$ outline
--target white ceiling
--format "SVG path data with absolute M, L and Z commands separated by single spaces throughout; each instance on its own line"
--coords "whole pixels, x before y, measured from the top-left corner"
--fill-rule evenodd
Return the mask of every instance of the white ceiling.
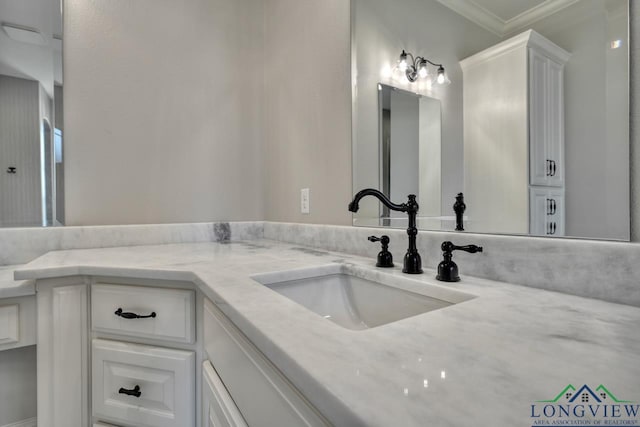
M 579 1 L 580 0 L 436 0 L 454 11 L 497 35 L 502 36 L 527 29 L 532 23 L 551 15 Z
M 62 17 L 60 0 L 0 0 L 0 23 L 5 23 L 39 31 L 44 40 L 44 45 L 39 45 L 22 42 L 12 39 L 0 26 L 0 74 L 30 79 L 39 81 L 47 92 L 53 97 L 53 83 L 62 84 L 62 72 L 61 49 L 59 40 L 54 41 L 54 36 L 62 36 Z

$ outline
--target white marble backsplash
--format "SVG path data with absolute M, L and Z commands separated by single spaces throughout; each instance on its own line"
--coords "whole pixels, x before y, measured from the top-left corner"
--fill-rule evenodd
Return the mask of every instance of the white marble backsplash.
M 470 254 L 458 251 L 454 252 L 454 261 L 458 264 L 461 276 L 473 276 L 636 306 L 640 306 L 640 244 L 635 243 L 570 239 L 560 239 L 464 233 L 419 231 L 417 241 L 424 267 L 434 269 L 442 259 L 440 246 L 443 241 L 449 240 L 458 245 L 476 244 L 484 247 L 484 253 Z M 368 236 L 386 234 L 391 238 L 390 248 L 396 264 L 401 265 L 407 246 L 406 230 L 357 227 L 281 223 L 265 222 L 264 227 L 264 238 L 329 250 L 371 257 L 372 264 L 381 247 L 366 240 Z M 428 271 L 424 274 L 435 274 Z
M 49 228 L 0 228 L 0 266 L 26 263 L 48 252 L 59 250 L 127 246 L 152 245 L 174 243 L 212 242 L 230 240 L 249 240 L 263 237 L 263 222 L 218 222 L 211 223 L 105 226 L 57 227 Z
M 485 247 L 482 254 L 454 253 L 454 259 L 458 264 L 461 276 L 473 276 L 631 305 L 640 306 L 640 244 L 589 240 L 538 238 L 480 234 L 419 231 L 418 245 L 425 268 L 435 269 L 442 258 L 439 244 L 448 239 L 459 245 L 476 244 Z M 41 228 L 0 229 L 0 266 L 26 263 L 45 253 L 57 250 L 184 243 L 248 240 L 265 238 L 323 250 L 329 250 L 370 257 L 373 264 L 380 245 L 368 242 L 367 236 L 386 234 L 391 238 L 390 249 L 397 265 L 401 265 L 407 245 L 406 230 L 357 227 L 267 222 L 217 222 L 212 223 Z M 432 270 L 424 274 L 435 274 Z

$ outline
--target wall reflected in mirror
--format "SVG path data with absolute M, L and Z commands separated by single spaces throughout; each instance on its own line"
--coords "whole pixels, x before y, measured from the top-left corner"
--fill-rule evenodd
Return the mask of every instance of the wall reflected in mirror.
M 417 194 L 419 199 L 431 201 L 423 210 L 417 224 L 424 228 L 440 227 L 440 221 L 445 220 L 440 216 L 441 180 L 441 109 L 440 100 L 380 83 L 378 87 L 378 96 L 380 167 L 381 190 L 390 200 L 404 200 L 408 194 Z M 369 225 L 401 226 L 406 223 L 406 214 L 390 210 L 383 205 L 380 205 L 379 219 L 369 219 Z
M 62 5 L 60 0 L 1 0 L 0 6 L 0 227 L 56 226 L 64 224 L 64 150 L 62 50 Z
M 397 202 L 403 202 L 409 193 L 417 194 L 420 207 L 418 227 L 431 230 L 455 230 L 454 204 L 457 193 L 466 195 L 465 230 L 470 232 L 629 240 L 630 227 L 629 182 L 629 5 L 627 0 L 526 1 L 496 2 L 469 0 L 454 3 L 436 0 L 353 0 L 353 189 L 378 188 Z M 443 87 L 410 82 L 398 71 L 399 56 L 404 49 L 444 65 L 451 84 Z M 423 142 L 421 100 L 429 99 L 440 107 L 438 150 L 420 152 Z M 406 218 L 395 218 L 370 199 L 354 217 L 354 225 L 406 227 Z

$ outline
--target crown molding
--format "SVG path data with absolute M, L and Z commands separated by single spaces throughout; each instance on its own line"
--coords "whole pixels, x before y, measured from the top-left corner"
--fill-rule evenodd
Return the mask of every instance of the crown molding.
M 557 12 L 578 2 L 580 0 L 548 0 L 522 13 L 511 19 L 504 21 L 503 34 L 509 34 L 524 29 L 537 21 L 545 18 Z
M 504 35 L 504 28 L 505 22 L 494 14 L 476 3 L 472 0 L 436 0 L 440 3 L 462 16 L 468 19 L 483 28 L 499 36 Z
M 496 35 L 502 37 L 508 34 L 524 29 L 533 23 L 549 16 L 579 1 L 580 0 L 548 0 L 508 20 L 504 20 L 485 8 L 479 5 L 473 0 L 437 0 L 437 1 L 455 12 Z
M 564 65 L 571 55 L 570 53 L 555 44 L 533 30 L 528 30 L 471 56 L 460 61 L 460 67 L 464 70 L 488 60 L 522 47 L 535 47 L 545 52 L 546 56 L 559 63 Z

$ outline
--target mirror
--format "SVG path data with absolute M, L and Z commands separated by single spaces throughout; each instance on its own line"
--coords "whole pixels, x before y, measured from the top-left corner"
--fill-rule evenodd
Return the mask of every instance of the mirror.
M 462 226 L 469 232 L 628 240 L 630 233 L 629 174 L 629 0 L 518 1 L 468 0 L 453 2 L 441 0 L 352 0 L 353 161 L 353 191 L 374 187 L 388 194 L 395 203 L 405 202 L 408 193 L 417 194 L 420 206 L 418 228 L 452 231 L 457 227 L 453 207 L 457 193 L 463 193 L 466 206 Z M 418 100 L 431 99 L 440 106 L 439 147 L 424 157 L 418 148 L 423 143 L 420 123 L 421 107 L 405 108 L 402 130 L 395 133 L 400 141 L 394 140 L 394 120 L 385 116 L 383 93 L 402 95 L 415 106 Z M 434 84 L 432 69 L 429 78 L 411 82 L 399 61 L 403 51 L 444 66 L 449 85 Z M 406 218 L 389 216 L 374 200 L 363 199 L 359 213 L 354 215 L 354 225 L 406 227 Z M 396 145 L 414 150 L 403 159 L 392 148 Z
M 408 194 L 417 194 L 421 200 L 431 200 L 423 211 L 418 226 L 426 228 L 440 227 L 441 167 L 440 161 L 441 141 L 441 105 L 439 100 L 416 93 L 411 92 L 380 83 L 378 87 L 378 111 L 380 162 L 379 166 L 380 188 L 384 195 L 393 200 L 400 200 Z M 381 224 L 387 226 L 402 226 L 406 221 L 406 216 L 402 213 L 391 211 L 380 203 L 378 212 L 368 217 L 363 216 L 359 225 L 377 226 Z
M 62 5 L 60 0 L 3 0 L 0 5 L 0 227 L 52 226 L 64 224 L 63 112 L 62 41 Z

